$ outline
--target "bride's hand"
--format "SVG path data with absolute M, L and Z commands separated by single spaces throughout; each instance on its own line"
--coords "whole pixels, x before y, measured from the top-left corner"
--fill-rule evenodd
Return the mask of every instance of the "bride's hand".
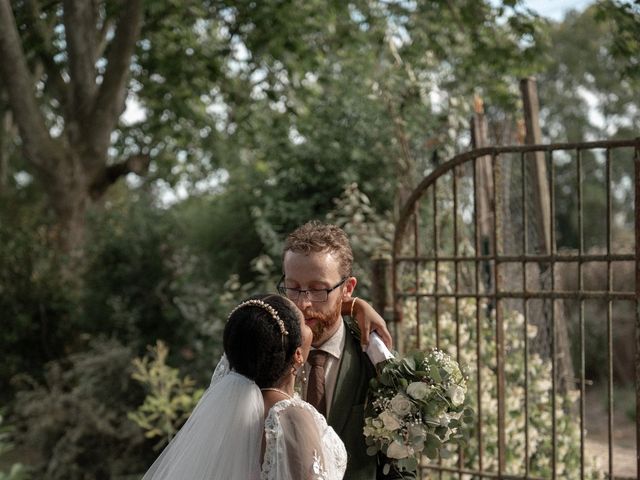
M 361 334 L 361 343 L 365 348 L 369 343 L 369 339 L 370 333 L 375 331 L 380 337 L 386 346 L 391 349 L 393 344 L 391 335 L 387 328 L 385 321 L 375 310 L 370 304 L 359 298 L 355 297 L 350 297 L 349 299 L 345 299 L 342 304 L 342 314 L 351 315 L 357 321 Z

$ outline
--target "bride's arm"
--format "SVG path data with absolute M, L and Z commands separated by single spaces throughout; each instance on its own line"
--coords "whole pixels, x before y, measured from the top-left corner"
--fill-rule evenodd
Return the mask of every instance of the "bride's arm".
M 277 476 L 272 477 L 280 480 L 318 480 L 326 478 L 325 473 L 325 455 L 320 432 L 311 412 L 306 409 L 294 406 L 290 406 L 279 413 L 279 419 L 278 446 L 275 450 L 275 457 L 269 460 L 277 463 Z M 267 450 L 266 455 L 271 454 Z
M 391 349 L 393 344 L 391 335 L 386 325 L 385 321 L 371 305 L 360 298 L 356 297 L 351 297 L 348 299 L 343 300 L 341 310 L 342 315 L 348 315 L 352 316 L 359 326 L 361 337 L 361 345 L 365 346 L 369 344 L 369 337 L 370 333 L 375 331 L 380 337 L 386 346 Z

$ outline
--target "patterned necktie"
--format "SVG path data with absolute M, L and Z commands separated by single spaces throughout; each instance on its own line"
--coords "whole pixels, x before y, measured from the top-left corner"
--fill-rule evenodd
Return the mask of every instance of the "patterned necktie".
M 307 389 L 307 401 L 317 409 L 322 415 L 326 417 L 326 411 L 325 378 L 325 370 L 324 368 L 328 353 L 320 350 L 313 350 L 309 352 L 308 361 L 311 367 L 309 377 L 309 381 Z

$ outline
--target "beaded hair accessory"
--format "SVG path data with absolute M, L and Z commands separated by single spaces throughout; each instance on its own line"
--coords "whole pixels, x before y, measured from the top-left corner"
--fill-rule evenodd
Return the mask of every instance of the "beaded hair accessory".
M 263 301 L 259 299 L 250 299 L 240 304 L 233 309 L 230 313 L 228 319 L 238 310 L 243 307 L 248 306 L 256 306 L 268 312 L 278 325 L 282 336 L 286 336 L 290 333 L 286 329 L 283 320 L 279 316 L 276 310 L 270 305 Z

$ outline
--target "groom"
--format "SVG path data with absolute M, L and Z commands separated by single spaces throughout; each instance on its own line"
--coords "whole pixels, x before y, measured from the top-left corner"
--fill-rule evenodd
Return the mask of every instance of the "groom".
M 374 366 L 360 344 L 360 338 L 352 322 L 347 321 L 341 316 L 342 304 L 348 304 L 358 281 L 352 274 L 353 256 L 349 240 L 345 232 L 338 226 L 311 221 L 298 228 L 287 237 L 283 251 L 283 276 L 278 286 L 279 292 L 293 300 L 303 313 L 307 324 L 313 331 L 312 350 L 302 376 L 307 378 L 302 384 L 302 396 L 326 416 L 328 421 L 344 442 L 348 455 L 348 462 L 344 480 L 365 480 L 403 478 L 392 473 L 386 476 L 382 474 L 383 463 L 375 456 L 367 455 L 363 432 L 365 403 L 369 381 L 375 374 Z M 383 325 L 373 325 L 378 330 L 388 333 Z

